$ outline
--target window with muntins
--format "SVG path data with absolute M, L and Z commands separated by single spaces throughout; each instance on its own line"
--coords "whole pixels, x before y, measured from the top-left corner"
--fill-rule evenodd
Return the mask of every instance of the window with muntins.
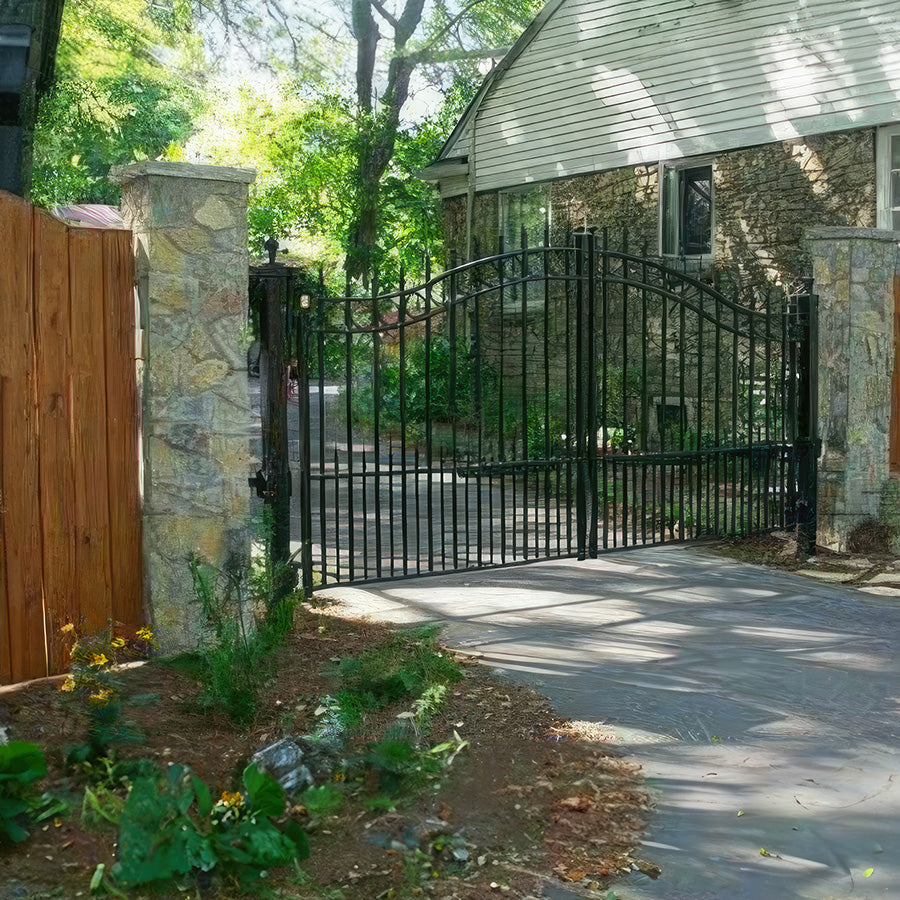
M 712 254 L 713 192 L 712 163 L 697 164 L 662 165 L 661 249 L 664 255 L 699 256 Z
M 549 193 L 545 185 L 500 191 L 501 232 L 507 249 L 519 248 L 522 242 L 523 230 L 530 247 L 542 246 L 544 240 L 545 224 L 549 224 Z
M 878 176 L 878 225 L 882 228 L 900 231 L 900 128 L 896 127 L 879 128 L 877 152 Z

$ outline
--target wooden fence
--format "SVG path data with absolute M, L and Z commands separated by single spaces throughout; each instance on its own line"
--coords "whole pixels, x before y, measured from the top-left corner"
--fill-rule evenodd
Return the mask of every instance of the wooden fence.
M 141 622 L 141 531 L 138 442 L 138 399 L 135 370 L 134 262 L 130 232 L 70 227 L 15 196 L 0 191 L 0 682 L 9 683 L 67 670 L 69 642 L 59 629 L 71 621 L 84 634 L 103 627 L 111 620 L 133 627 Z

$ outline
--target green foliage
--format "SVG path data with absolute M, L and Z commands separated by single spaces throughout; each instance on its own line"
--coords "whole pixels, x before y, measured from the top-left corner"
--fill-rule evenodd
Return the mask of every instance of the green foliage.
M 106 179 L 111 166 L 159 156 L 184 141 L 200 108 L 199 94 L 181 67 L 196 57 L 197 42 L 192 34 L 189 10 L 182 0 L 168 4 L 169 13 L 161 18 L 156 11 L 139 0 L 81 0 L 65 4 L 58 58 L 56 83 L 41 103 L 35 132 L 33 202 L 48 206 L 83 202 L 118 203 L 119 188 Z
M 300 803 L 306 808 L 309 815 L 315 817 L 321 817 L 335 814 L 341 809 L 345 801 L 345 796 L 343 792 L 337 785 L 329 783 L 318 786 L 310 787 L 303 791 L 299 799 Z
M 438 761 L 422 753 L 410 737 L 404 734 L 389 734 L 371 748 L 363 759 L 376 773 L 380 790 L 388 794 L 396 794 L 402 789 L 410 787 L 427 779 L 429 775 L 435 774 L 441 769 Z
M 248 220 L 251 252 L 262 255 L 265 239 L 275 235 L 304 264 L 323 264 L 327 271 L 333 271 L 339 263 L 351 213 L 354 122 L 349 104 L 339 96 L 324 90 L 312 99 L 305 87 L 287 79 L 273 92 L 263 93 L 246 86 L 229 96 L 220 96 L 207 116 L 198 121 L 199 134 L 191 140 L 191 149 L 217 164 L 251 166 L 258 171 L 252 188 Z
M 397 633 L 383 643 L 368 650 L 357 656 L 344 658 L 337 666 L 342 686 L 336 696 L 344 723 L 349 726 L 358 722 L 364 710 L 377 708 L 409 697 L 419 697 L 437 685 L 453 683 L 463 676 L 457 663 L 449 656 L 444 654 L 436 641 L 436 628 L 428 627 Z
M 117 633 L 115 625 L 111 622 L 106 627 L 88 635 L 80 635 L 74 624 L 70 623 L 61 628 L 63 635 L 74 640 L 70 651 L 71 671 L 61 686 L 62 691 L 69 694 L 81 707 L 88 720 L 87 742 L 68 749 L 67 759 L 70 764 L 79 765 L 92 762 L 108 755 L 112 744 L 137 741 L 141 737 L 132 724 L 122 717 L 121 684 L 115 676 L 115 666 L 124 651 L 139 655 L 146 655 L 154 645 L 152 632 L 147 628 L 138 629 L 135 635 L 129 639 Z
M 237 725 L 246 726 L 255 718 L 260 691 L 272 676 L 273 654 L 292 625 L 297 595 L 292 594 L 276 599 L 275 589 L 280 590 L 284 579 L 279 570 L 273 569 L 271 561 L 262 563 L 262 568 L 249 573 L 242 571 L 222 572 L 194 557 L 189 562 L 195 593 L 208 636 L 199 650 L 197 673 L 204 690 L 199 702 L 207 708 L 224 711 Z M 267 613 L 262 617 L 253 616 L 252 609 L 263 608 Z
M 438 333 L 427 345 L 423 336 L 410 335 L 406 342 L 402 369 L 404 386 L 401 391 L 401 364 L 399 344 L 386 344 L 381 346 L 379 361 L 379 394 L 380 428 L 390 430 L 399 428 L 401 420 L 401 397 L 407 429 L 407 440 L 423 441 L 426 421 L 447 422 L 472 418 L 476 411 L 475 364 L 464 337 L 457 338 L 455 378 L 452 365 L 452 345 L 448 338 Z M 350 415 L 356 428 L 368 429 L 374 426 L 375 390 L 372 373 L 372 348 L 370 339 L 365 336 L 351 344 L 353 368 L 358 377 L 352 387 Z M 345 349 L 332 344 L 340 358 L 337 363 L 338 371 L 343 366 Z M 490 371 L 486 367 L 482 371 L 482 383 L 490 380 Z
M 113 871 L 116 881 L 125 888 L 185 876 L 195 870 L 210 872 L 214 870 L 237 877 L 243 882 L 254 880 L 264 870 L 308 857 L 308 842 L 302 829 L 293 821 L 280 828 L 271 820 L 283 814 L 284 792 L 275 781 L 252 764 L 243 771 L 243 792 L 225 793 L 214 803 L 208 787 L 184 767 L 173 764 L 161 777 L 136 779 L 121 814 L 118 859 Z
M 429 748 L 421 746 L 403 725 L 396 725 L 391 727 L 381 741 L 372 745 L 363 758 L 377 775 L 379 789 L 390 796 L 408 790 L 439 776 L 468 745 L 454 731 L 454 740 L 443 742 Z
M 25 840 L 29 833 L 22 824 L 31 812 L 41 805 L 35 798 L 35 783 L 46 775 L 46 761 L 40 748 L 30 743 L 15 741 L 0 746 L 0 839 L 17 843 Z
M 83 761 L 78 766 L 79 773 L 86 781 L 82 806 L 82 822 L 89 827 L 101 828 L 111 824 L 118 825 L 128 791 L 136 778 L 154 778 L 158 772 L 158 766 L 148 759 L 126 760 L 116 760 L 111 754 Z

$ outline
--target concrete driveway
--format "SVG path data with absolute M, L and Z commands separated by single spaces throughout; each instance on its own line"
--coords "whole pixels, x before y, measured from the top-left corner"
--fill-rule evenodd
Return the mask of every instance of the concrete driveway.
M 546 693 L 562 715 L 610 725 L 626 755 L 643 766 L 656 807 L 640 854 L 662 866 L 657 882 L 635 872 L 614 888 L 621 900 L 718 900 L 804 898 L 900 898 L 900 602 L 732 561 L 693 549 L 666 547 L 613 554 L 585 562 L 551 561 L 522 567 L 403 581 L 362 589 L 344 588 L 323 590 L 353 613 L 399 623 L 446 622 L 445 643 L 485 654 L 482 661 Z M 554 888 L 546 896 L 569 897 L 569 892 Z

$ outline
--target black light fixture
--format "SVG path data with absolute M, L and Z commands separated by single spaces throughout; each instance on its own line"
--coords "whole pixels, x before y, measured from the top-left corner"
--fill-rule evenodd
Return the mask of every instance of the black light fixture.
M 32 35 L 32 27 L 25 25 L 0 25 L 0 126 L 13 126 L 19 124 L 19 107 L 27 76 L 27 65 Z

